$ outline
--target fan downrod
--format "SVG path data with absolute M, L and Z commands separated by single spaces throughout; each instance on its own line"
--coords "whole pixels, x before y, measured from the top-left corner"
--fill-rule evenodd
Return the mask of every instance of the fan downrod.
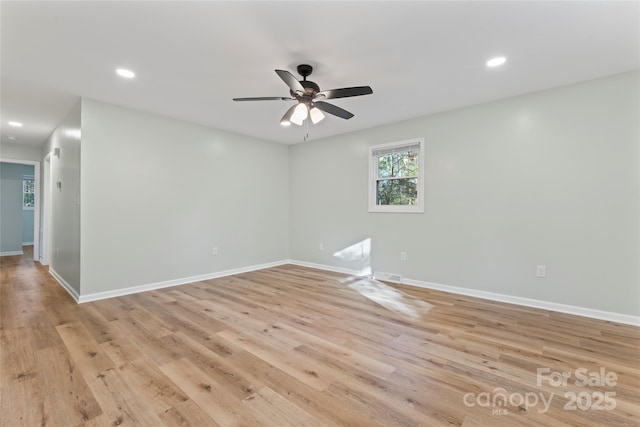
M 309 65 L 305 64 L 302 64 L 297 66 L 297 71 L 306 81 L 306 77 L 307 77 L 312 74 L 313 68 L 313 67 Z
M 313 72 L 313 67 L 309 65 L 305 64 L 297 65 L 297 71 L 304 79 L 299 83 L 304 87 L 305 91 L 302 96 L 306 98 L 313 97 L 316 93 L 320 91 L 319 87 L 315 82 L 305 79 Z M 292 96 L 296 97 L 295 92 L 291 91 Z

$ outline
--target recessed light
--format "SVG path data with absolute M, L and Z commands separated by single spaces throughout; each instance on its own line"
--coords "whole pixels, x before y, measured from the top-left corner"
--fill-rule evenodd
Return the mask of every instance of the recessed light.
M 121 68 L 120 68 L 116 70 L 116 72 L 119 76 L 130 79 L 135 77 L 135 73 L 132 71 L 127 69 Z
M 502 65 L 506 62 L 506 58 L 504 57 L 496 57 L 491 59 L 486 62 L 486 66 L 491 67 L 496 67 Z
M 22 127 L 23 125 L 22 123 L 15 121 L 10 121 L 7 123 L 11 126 L 18 127 Z

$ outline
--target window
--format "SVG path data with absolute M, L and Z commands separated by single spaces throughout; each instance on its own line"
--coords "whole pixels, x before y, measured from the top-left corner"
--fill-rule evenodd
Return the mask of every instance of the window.
M 424 138 L 419 138 L 414 140 L 404 141 L 370 147 L 370 154 L 369 169 L 370 173 L 369 188 L 369 212 L 395 212 L 418 213 L 424 212 L 423 188 L 424 160 L 423 150 Z
M 28 176 L 24 175 L 23 178 L 23 210 L 33 210 L 35 205 L 35 181 L 33 176 Z

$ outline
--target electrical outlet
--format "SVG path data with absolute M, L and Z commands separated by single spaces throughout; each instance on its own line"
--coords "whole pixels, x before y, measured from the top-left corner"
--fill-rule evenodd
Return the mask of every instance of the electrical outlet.
M 406 261 L 407 259 L 407 253 L 405 251 L 401 251 L 400 254 L 400 260 L 402 261 Z
M 318 247 L 319 251 L 323 251 L 324 250 L 324 246 L 322 242 L 320 242 Z
M 538 265 L 536 268 L 536 276 L 540 278 L 546 278 L 546 266 L 542 265 Z
M 217 247 L 213 247 L 212 251 L 212 255 L 215 256 L 219 255 L 218 254 L 218 249 Z

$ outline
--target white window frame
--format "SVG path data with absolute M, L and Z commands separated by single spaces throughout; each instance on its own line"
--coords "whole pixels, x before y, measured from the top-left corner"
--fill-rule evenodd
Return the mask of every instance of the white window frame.
M 23 178 L 23 183 L 22 202 L 23 210 L 34 210 L 35 204 L 36 193 L 35 192 L 35 177 L 31 175 L 24 175 Z M 34 206 L 25 206 L 24 203 L 25 195 L 28 194 L 33 194 L 34 196 Z M 26 192 L 25 189 L 25 181 L 33 181 L 34 183 L 34 191 L 31 193 Z
M 424 213 L 424 138 L 415 138 L 413 139 L 383 144 L 369 147 L 369 212 L 404 213 Z M 419 144 L 418 157 L 417 198 L 417 203 L 414 205 L 380 205 L 376 204 L 377 182 L 380 178 L 378 176 L 378 157 L 377 152 L 411 146 L 417 144 Z

